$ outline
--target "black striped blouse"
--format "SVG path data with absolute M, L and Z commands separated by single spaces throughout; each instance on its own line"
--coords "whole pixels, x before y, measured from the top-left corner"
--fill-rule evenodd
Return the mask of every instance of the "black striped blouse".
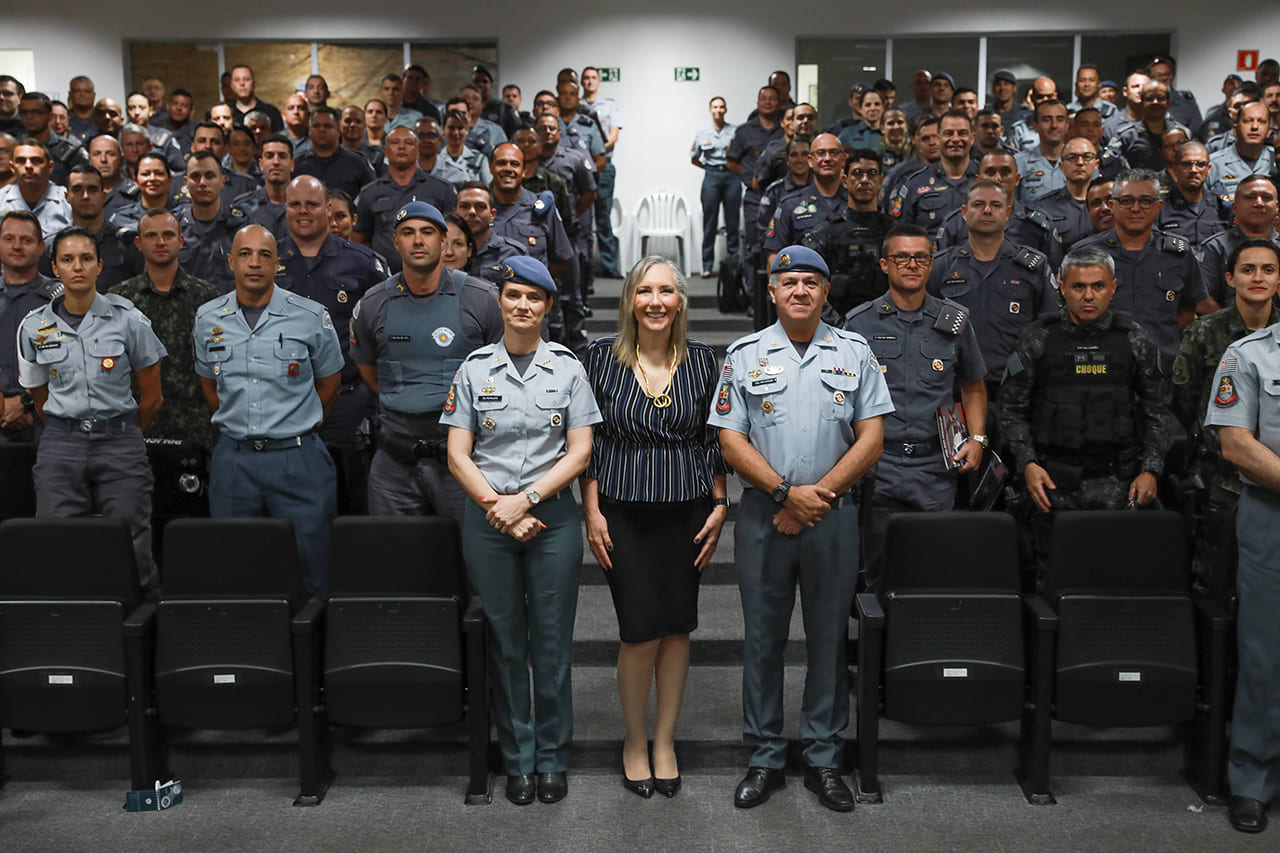
M 672 405 L 662 410 L 654 406 L 632 371 L 613 359 L 613 336 L 600 339 L 591 344 L 585 366 L 604 421 L 594 429 L 592 457 L 584 476 L 597 479 L 599 494 L 619 501 L 676 502 L 693 500 L 711 494 L 712 477 L 729 472 L 719 449 L 718 430 L 706 426 L 719 374 L 715 352 L 705 344 L 689 341 L 687 358 L 677 367 L 671 389 Z

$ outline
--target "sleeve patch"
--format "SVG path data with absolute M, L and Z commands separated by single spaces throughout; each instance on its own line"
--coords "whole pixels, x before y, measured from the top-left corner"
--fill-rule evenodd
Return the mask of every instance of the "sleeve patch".
M 1232 378 L 1224 375 L 1220 378 L 1217 393 L 1214 399 L 1215 405 L 1223 408 L 1231 406 L 1238 402 L 1238 396 L 1236 392 Z

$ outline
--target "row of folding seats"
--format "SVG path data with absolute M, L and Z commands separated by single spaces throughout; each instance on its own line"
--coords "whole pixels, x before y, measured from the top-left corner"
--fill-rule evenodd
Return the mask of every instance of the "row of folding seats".
M 340 517 L 333 526 L 330 598 L 305 600 L 291 523 L 272 519 L 188 519 L 171 522 L 164 543 L 163 594 L 145 602 L 139 589 L 129 532 L 122 522 L 105 519 L 13 519 L 0 524 L 7 557 L 0 569 L 0 728 L 52 734 L 129 728 L 131 779 L 134 790 L 153 789 L 155 781 L 172 778 L 166 746 L 167 731 L 297 728 L 301 790 L 296 805 L 319 804 L 332 780 L 327 736 L 331 724 L 364 728 L 431 728 L 467 720 L 471 751 L 467 802 L 487 802 L 489 726 L 484 616 L 465 583 L 457 524 L 450 519 Z
M 886 577 L 883 595 L 859 594 L 855 604 L 858 619 L 857 738 L 857 796 L 864 802 L 879 802 L 878 731 L 880 717 L 916 725 L 975 726 L 1021 720 L 1017 778 L 1029 803 L 1051 803 L 1050 766 L 1053 721 L 1100 727 L 1182 726 L 1186 740 L 1184 776 L 1206 803 L 1225 804 L 1226 717 L 1229 698 L 1228 660 L 1233 628 L 1230 614 L 1215 600 L 1192 596 L 1185 526 L 1179 514 L 1157 511 L 1059 513 L 1054 522 L 1050 560 L 1036 594 L 1020 593 L 1016 523 L 1004 513 L 901 514 L 890 520 L 886 546 Z

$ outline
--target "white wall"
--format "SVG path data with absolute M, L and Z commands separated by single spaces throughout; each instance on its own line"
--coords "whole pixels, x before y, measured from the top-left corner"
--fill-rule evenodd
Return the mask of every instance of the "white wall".
M 642 193 L 663 187 L 684 192 L 696 210 L 700 172 L 688 164 L 688 146 L 697 128 L 707 120 L 706 103 L 716 93 L 728 98 L 731 121 L 740 121 L 754 104 L 754 92 L 773 68 L 793 69 L 795 38 L 858 35 L 996 33 L 1004 31 L 1087 32 L 1173 30 L 1173 51 L 1180 61 L 1179 87 L 1194 89 L 1203 108 L 1218 100 L 1222 77 L 1234 70 L 1237 49 L 1261 49 L 1263 57 L 1280 53 L 1280 2 L 1253 4 L 1249 21 L 1201 0 L 1166 0 L 1158 6 L 1164 17 L 1154 21 L 1152 5 L 1096 0 L 1045 3 L 1032 0 L 985 0 L 977 10 L 930 0 L 899 0 L 886 4 L 834 4 L 826 0 L 767 1 L 687 0 L 677 8 L 649 7 L 626 0 L 596 0 L 588 6 L 573 4 L 560 16 L 529 17 L 547 6 L 503 0 L 476 3 L 411 5 L 387 0 L 280 2 L 265 10 L 261 0 L 238 0 L 182 5 L 155 0 L 87 5 L 75 0 L 45 0 L 34 13 L 6 13 L 0 47 L 35 49 L 37 86 L 61 92 L 72 74 L 89 74 L 100 93 L 121 95 L 125 90 L 124 39 L 284 39 L 293 40 L 498 38 L 501 63 L 500 83 L 519 83 L 530 102 L 536 89 L 549 88 L 559 67 L 589 64 L 621 68 L 621 83 L 602 85 L 602 93 L 620 102 L 625 125 L 617 153 L 618 195 L 629 213 Z M 700 66 L 700 83 L 675 83 L 673 71 L 676 66 Z M 772 28 L 764 23 L 772 14 L 778 22 Z

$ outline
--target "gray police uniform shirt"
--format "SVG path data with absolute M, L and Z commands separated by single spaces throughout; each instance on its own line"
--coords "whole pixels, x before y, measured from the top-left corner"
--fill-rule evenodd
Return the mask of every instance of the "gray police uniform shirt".
M 525 373 L 522 377 L 501 342 L 479 347 L 463 362 L 448 393 L 440 423 L 470 431 L 474 438 L 472 459 L 491 486 L 500 494 L 514 494 L 531 485 L 548 472 L 567 451 L 567 431 L 596 424 L 603 421 L 584 367 L 566 346 L 541 340 Z
M 72 224 L 72 209 L 66 199 L 64 187 L 51 182 L 42 196 L 32 206 L 27 203 L 16 183 L 0 187 L 0 214 L 15 210 L 31 212 L 36 216 L 45 239 L 50 241 L 54 234 Z
M 190 204 L 183 204 L 173 211 L 185 240 L 179 255 L 179 265 L 190 274 L 213 284 L 225 293 L 234 290 L 234 277 L 228 265 L 228 256 L 236 232 L 250 222 L 239 207 L 223 207 L 212 220 L 204 221 L 194 218 Z
M 833 196 L 825 196 L 815 184 L 798 189 L 780 200 L 765 235 L 764 246 L 767 251 L 776 252 L 787 246 L 798 243 L 803 234 L 840 212 L 848 207 L 847 191 L 841 185 Z
M 490 227 L 491 233 L 507 237 L 526 247 L 528 254 L 546 265 L 559 261 L 566 262 L 574 259 L 576 254 L 573 244 L 569 239 L 550 192 L 546 192 L 536 195 L 522 188 L 518 200 L 511 204 L 495 203 L 494 219 Z
M 1049 217 L 1053 228 L 1059 235 L 1063 248 L 1069 250 L 1077 241 L 1094 234 L 1086 203 L 1071 196 L 1069 190 L 1065 187 L 1040 196 L 1032 206 Z
M 1037 200 L 1053 191 L 1066 186 L 1066 179 L 1057 161 L 1051 161 L 1043 155 L 1038 147 L 1021 151 L 1015 155 L 1016 166 L 1021 176 L 1017 189 L 1017 199 L 1023 203 L 1034 204 Z
M 223 433 L 234 439 L 258 438 L 279 439 L 302 435 L 316 429 L 323 419 L 323 409 L 314 381 L 341 372 L 344 359 L 332 322 L 326 310 L 318 303 L 273 285 L 271 297 L 255 327 L 250 328 L 233 292 L 203 304 L 196 312 L 193 333 L 196 372 L 201 377 L 215 380 L 220 405 L 211 422 Z
M 386 174 L 364 187 L 355 201 L 354 210 L 356 214 L 354 232 L 371 237 L 371 246 L 387 263 L 393 272 L 399 272 L 403 262 L 394 244 L 395 216 L 401 208 L 412 201 L 424 201 L 443 211 L 454 210 L 457 193 L 451 185 L 418 167 L 408 184 L 402 186 Z
M 1214 382 L 1204 421 L 1206 426 L 1230 426 L 1248 429 L 1273 453 L 1280 454 L 1280 386 L 1274 377 L 1280 377 L 1280 323 L 1257 331 L 1231 344 L 1225 352 L 1215 373 Z
M 1099 97 L 1095 97 L 1094 102 L 1088 106 L 1099 111 L 1101 118 L 1105 120 L 1116 113 L 1117 108 L 1114 104 Z M 1078 99 L 1072 101 L 1067 107 L 1068 112 L 1073 115 L 1085 107 Z
M 894 407 L 882 370 L 866 340 L 859 334 L 838 330 L 821 321 L 802 358 L 780 322 L 735 341 L 729 348 L 716 399 L 709 416 L 708 425 L 743 433 L 779 475 L 796 484 L 813 484 L 831 470 L 855 442 L 855 422 L 891 413 Z M 754 488 L 743 479 L 743 488 Z
M 960 179 L 953 179 L 948 176 L 942 163 L 933 164 L 915 173 L 905 181 L 897 191 L 897 195 L 889 212 L 903 222 L 919 225 L 928 229 L 936 228 L 950 213 L 961 208 L 965 204 L 967 189 L 975 178 L 977 170 L 972 161 L 967 161 L 966 172 Z
M 937 409 L 955 403 L 955 382 L 981 381 L 987 372 L 972 324 L 967 321 L 968 311 L 963 306 L 926 294 L 922 307 L 912 311 L 900 310 L 887 291 L 879 298 L 853 309 L 846 320 L 845 330 L 860 334 L 870 346 L 881 368 L 894 404 L 894 411 L 885 417 L 885 441 L 915 443 L 937 440 Z M 936 328 L 935 324 L 944 305 L 949 305 L 966 317 L 958 333 Z
M 17 343 L 19 382 L 25 389 L 47 385 L 49 393 L 44 409 L 45 415 L 73 419 L 108 418 L 135 412 L 137 407 L 132 388 L 132 372 L 157 364 L 168 352 L 152 330 L 150 320 L 126 298 L 110 294 L 98 294 L 76 330 L 55 312 L 64 300 L 60 298 L 29 313 L 19 326 Z
M 713 126 L 705 128 L 696 134 L 690 149 L 690 158 L 698 160 L 704 167 L 715 168 L 724 168 L 726 163 L 728 150 L 737 126 L 726 123 L 723 128 L 718 130 Z
M 568 124 L 561 119 L 560 122 L 563 138 L 570 140 L 571 145 L 593 157 L 605 154 L 605 141 L 594 115 L 587 115 L 579 111 Z
M 495 286 L 461 272 L 443 269 L 438 288 L 426 296 L 413 295 L 400 274 L 369 290 L 356 307 L 350 325 L 350 354 L 353 362 L 377 368 L 379 379 L 379 404 L 384 426 L 389 432 L 406 436 L 417 434 L 415 414 L 440 411 L 445 403 L 447 388 L 464 356 L 480 346 L 502 340 L 503 324 Z M 388 302 L 407 299 L 414 309 L 405 318 L 411 325 L 414 318 L 424 318 L 432 328 L 421 327 L 420 334 L 388 324 Z M 403 383 L 414 388 L 412 406 L 398 403 L 397 387 Z M 438 396 L 425 373 L 443 373 Z M 457 306 L 437 314 L 430 309 L 455 301 Z M 444 371 L 443 366 L 452 360 L 454 366 Z
M 968 244 L 956 246 L 936 254 L 928 283 L 929 293 L 957 302 L 967 309 L 988 370 L 987 381 L 999 382 L 1020 333 L 1038 317 L 1054 313 L 1059 310 L 1045 255 L 1032 249 L 1013 246 L 1005 239 L 993 261 L 980 261 L 974 257 Z
M 1228 201 L 1233 201 L 1236 188 L 1244 178 L 1254 174 L 1273 176 L 1277 173 L 1274 151 L 1265 145 L 1261 154 L 1252 164 L 1240 156 L 1235 145 L 1231 146 L 1212 153 L 1210 157 L 1210 172 L 1205 186 Z
M 1100 248 L 1112 255 L 1115 262 L 1118 285 L 1111 309 L 1129 314 L 1149 334 L 1159 350 L 1163 370 L 1173 363 L 1181 337 L 1178 315 L 1179 310 L 1193 310 L 1207 295 L 1191 245 L 1182 237 L 1164 234 L 1154 227 L 1147 243 L 1140 251 L 1130 252 L 1122 247 L 1114 228 L 1080 241 L 1076 247 Z
M 1221 231 L 1206 240 L 1201 247 L 1201 256 L 1199 260 L 1202 281 L 1208 293 L 1219 305 L 1226 306 L 1234 297 L 1234 290 L 1225 281 L 1226 262 L 1231 253 L 1248 238 L 1237 223 L 1228 230 Z M 1280 247 L 1280 231 L 1273 227 L 1267 239 Z

